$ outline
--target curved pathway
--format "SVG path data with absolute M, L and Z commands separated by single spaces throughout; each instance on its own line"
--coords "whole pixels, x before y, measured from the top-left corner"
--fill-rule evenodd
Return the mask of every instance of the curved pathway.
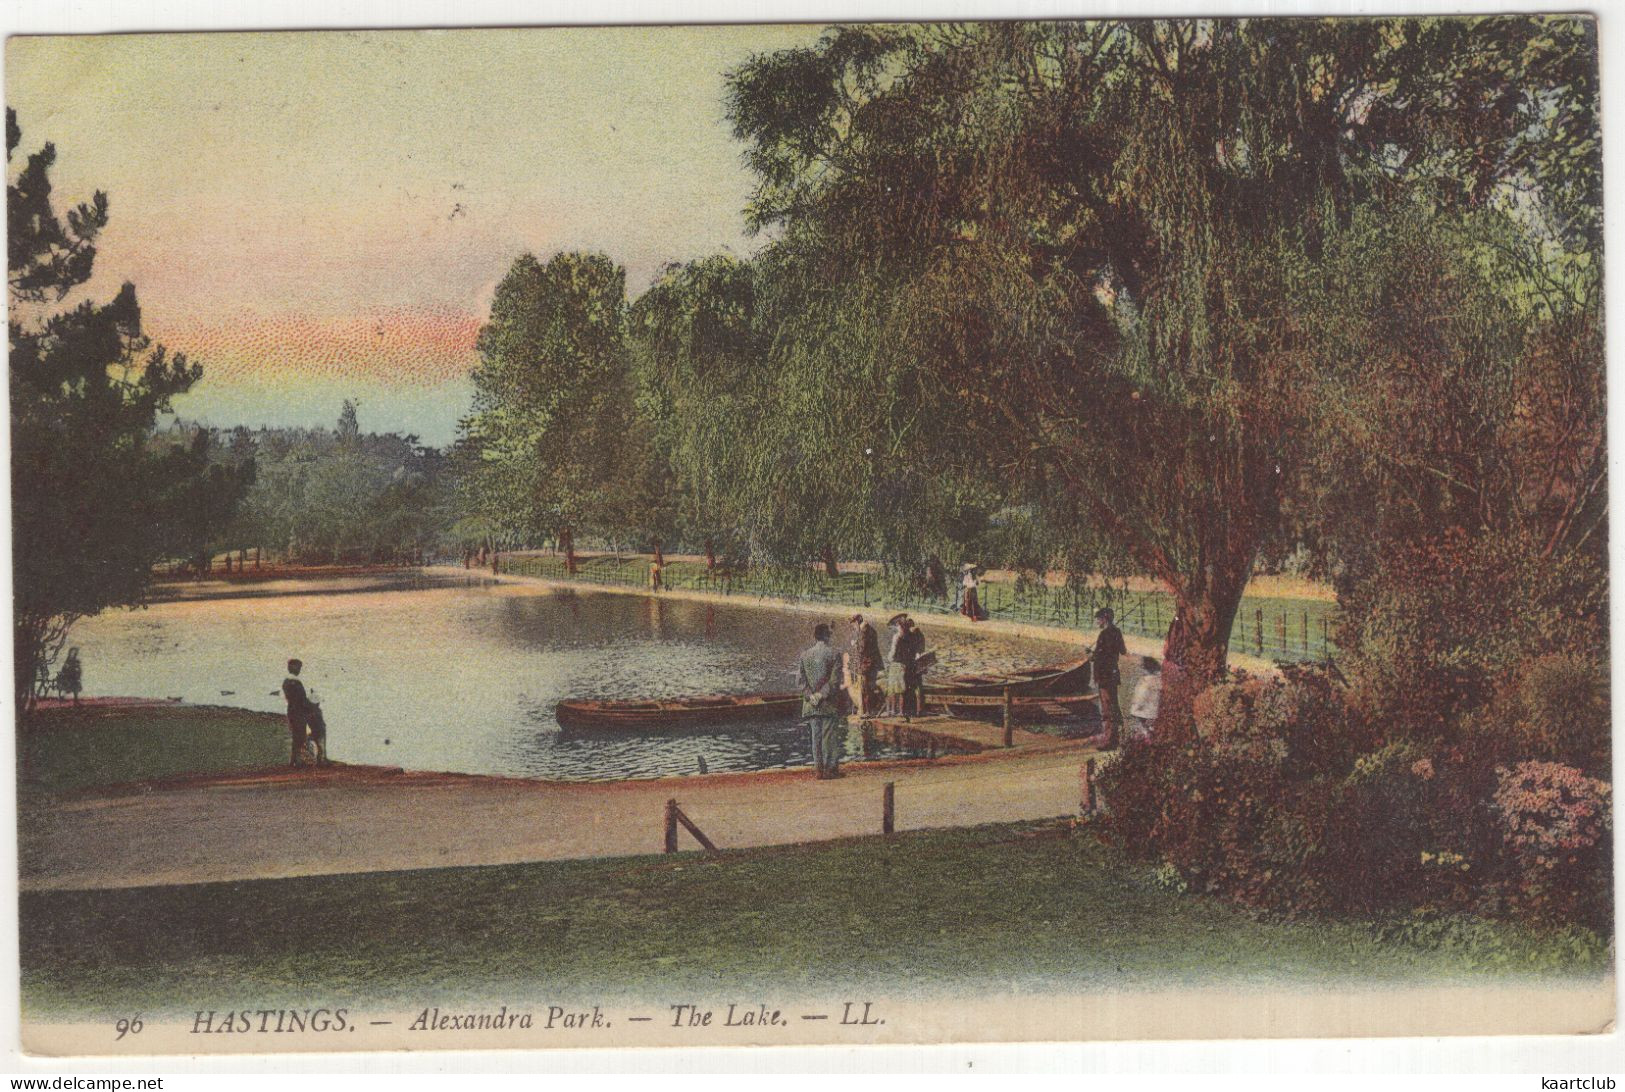
M 657 853 L 663 850 L 665 804 L 672 797 L 720 849 L 798 843 L 880 833 L 883 785 L 894 781 L 897 830 L 1046 818 L 1079 813 L 1080 767 L 1096 751 L 1085 741 L 1056 740 L 1053 746 L 924 761 L 849 764 L 840 780 L 818 781 L 804 770 L 600 783 L 545 782 L 340 765 L 321 770 L 279 768 L 114 788 L 79 797 L 23 799 L 19 814 L 20 886 L 25 890 L 131 887 Z M 679 846 L 693 850 L 696 842 L 683 830 Z

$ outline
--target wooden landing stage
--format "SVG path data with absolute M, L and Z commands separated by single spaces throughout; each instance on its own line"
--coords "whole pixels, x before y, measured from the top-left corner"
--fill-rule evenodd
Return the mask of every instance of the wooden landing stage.
M 922 752 L 931 757 L 947 754 L 972 754 L 995 749 L 1052 746 L 1061 741 L 1057 736 L 1031 732 L 982 720 L 972 720 L 943 715 L 925 715 L 906 720 L 900 717 L 880 717 L 856 721 L 861 728 L 866 752 L 878 744 L 905 750 Z

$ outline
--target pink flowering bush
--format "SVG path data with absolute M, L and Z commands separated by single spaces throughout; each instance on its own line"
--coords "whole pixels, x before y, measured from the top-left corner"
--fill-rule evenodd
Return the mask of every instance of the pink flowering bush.
M 1410 913 L 1481 915 L 1608 930 L 1610 786 L 1573 767 L 1524 755 L 1510 761 L 1473 741 L 1383 737 L 1346 690 L 1316 672 L 1298 670 L 1267 680 L 1239 677 L 1207 689 L 1195 702 L 1193 736 L 1182 740 L 1137 741 L 1101 773 L 1101 785 L 1112 816 L 1105 827 L 1119 843 L 1170 870 L 1188 890 L 1216 894 L 1256 910 L 1284 917 L 1313 912 L 1383 918 Z
M 1512 770 L 1498 769 L 1493 805 L 1500 819 L 1503 838 L 1510 855 L 1509 907 L 1526 917 L 1550 920 L 1606 921 L 1611 880 L 1611 785 L 1561 763 L 1533 760 L 1518 763 Z

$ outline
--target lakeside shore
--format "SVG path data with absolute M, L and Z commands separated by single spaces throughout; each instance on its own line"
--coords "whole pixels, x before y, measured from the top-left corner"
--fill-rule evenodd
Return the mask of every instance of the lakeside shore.
M 674 588 L 654 592 L 646 588 L 589 583 L 512 573 L 493 573 L 489 569 L 465 570 L 459 565 L 425 566 L 426 571 L 474 574 L 495 582 L 564 589 L 580 592 L 667 599 L 793 611 L 822 616 L 833 622 L 842 622 L 853 613 L 861 613 L 873 622 L 882 623 L 892 608 L 857 608 L 822 602 L 754 595 L 745 593 L 723 594 L 692 589 Z M 994 618 L 974 622 L 958 613 L 920 615 L 915 621 L 924 629 L 942 628 L 992 633 L 1059 643 L 1085 650 L 1092 644 L 1089 635 L 1074 629 Z M 1279 672 L 1275 661 L 1232 650 L 1229 655 L 1231 665 L 1254 673 L 1273 674 Z M 1163 641 L 1124 632 L 1124 641 L 1131 655 L 1162 658 Z
M 806 767 L 611 781 L 559 781 L 344 765 L 302 769 L 264 764 L 219 772 L 175 773 L 152 779 L 24 795 L 19 826 L 20 887 L 30 891 L 138 887 L 635 855 L 662 851 L 667 801 L 674 799 L 719 847 L 726 849 L 797 844 L 880 833 L 883 786 L 895 784 L 897 830 L 945 828 L 1073 815 L 1080 809 L 1080 765 L 1097 751 L 1089 740 L 1058 739 L 1039 747 L 928 759 L 846 762 L 841 781 L 817 781 Z M 233 712 L 256 743 L 285 731 L 278 716 Z M 195 718 L 197 707 L 180 707 L 172 715 Z

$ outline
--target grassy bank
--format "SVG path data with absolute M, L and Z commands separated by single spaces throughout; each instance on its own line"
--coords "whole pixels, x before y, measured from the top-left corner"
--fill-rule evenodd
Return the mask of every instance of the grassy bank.
M 284 1002 L 409 1006 L 458 999 L 718 998 L 744 989 L 799 996 L 865 985 L 900 990 L 1136 989 L 1220 979 L 1230 985 L 1297 980 L 1430 981 L 1476 974 L 1458 955 L 1378 940 L 1364 924 L 1263 924 L 1207 898 L 1173 894 L 1086 829 L 1050 823 L 1003 825 L 774 849 L 109 891 L 26 893 L 21 898 L 22 996 L 29 1014 L 157 1012 Z M 1533 966 L 1593 976 L 1606 970 L 1601 955 L 1563 954 L 1560 943 L 1507 933 L 1508 969 Z
M 20 787 L 25 791 L 61 791 L 195 773 L 218 772 L 268 765 L 288 760 L 288 733 L 282 716 L 216 706 L 84 707 L 41 710 L 21 743 Z

